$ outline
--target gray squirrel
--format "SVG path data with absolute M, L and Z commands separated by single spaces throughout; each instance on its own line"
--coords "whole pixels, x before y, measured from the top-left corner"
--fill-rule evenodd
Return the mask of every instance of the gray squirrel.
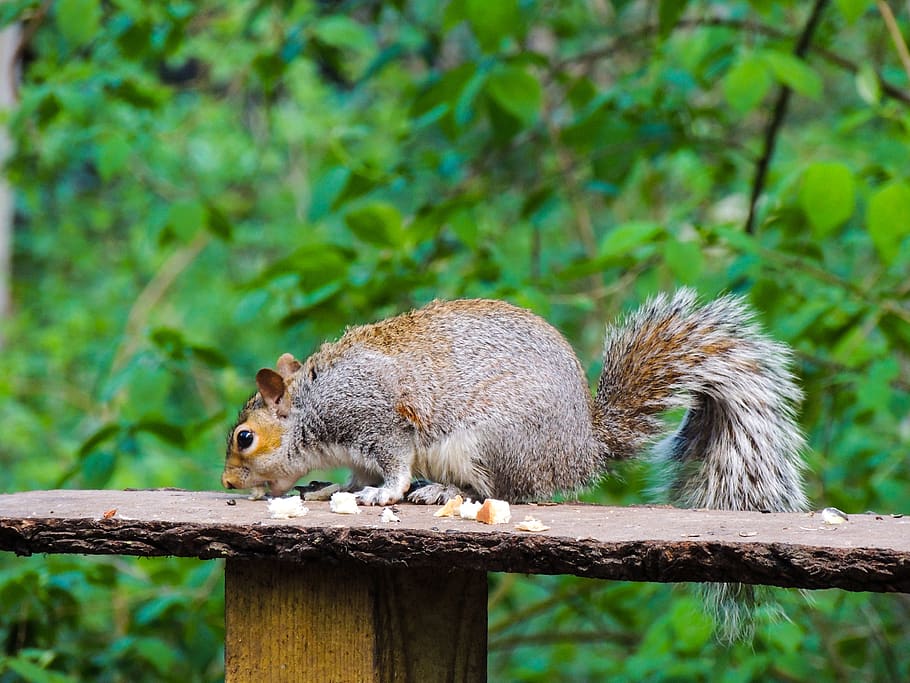
M 364 505 L 390 505 L 404 498 L 416 503 L 442 503 L 458 494 L 526 503 L 578 491 L 609 472 L 615 462 L 654 452 L 666 483 L 669 502 L 684 507 L 739 510 L 798 511 L 807 507 L 801 479 L 803 438 L 793 416 L 802 395 L 790 372 L 790 349 L 764 336 L 743 300 L 729 295 L 700 306 L 692 290 L 683 289 L 670 296 L 661 294 L 607 329 L 601 376 L 593 399 L 580 363 L 565 337 L 538 315 L 504 302 L 491 300 L 435 301 L 420 309 L 371 324 L 348 329 L 338 341 L 325 344 L 302 363 L 289 354 L 282 355 L 274 369 L 261 369 L 256 377 L 258 392 L 248 400 L 229 434 L 223 486 L 280 496 L 311 470 L 344 467 L 352 472 L 346 488 Z M 674 407 L 686 409 L 680 425 L 668 436 L 661 415 Z M 430 481 L 407 494 L 415 476 Z

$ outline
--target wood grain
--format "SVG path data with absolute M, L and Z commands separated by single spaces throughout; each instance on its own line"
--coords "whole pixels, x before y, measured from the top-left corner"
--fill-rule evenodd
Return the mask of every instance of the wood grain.
M 403 683 L 426 681 L 463 683 L 486 680 L 487 580 L 483 572 L 373 567 L 350 564 L 334 566 L 318 563 L 299 564 L 272 560 L 231 560 L 226 563 L 225 608 L 226 629 L 225 678 L 227 683 L 254 680 L 309 682 L 349 681 Z
M 533 514 L 551 528 L 539 535 L 516 531 L 512 525 L 487 526 L 467 520 L 434 518 L 434 506 L 399 505 L 400 524 L 381 523 L 379 509 L 365 508 L 359 516 L 330 514 L 325 503 L 308 503 L 309 515 L 291 520 L 270 520 L 265 501 L 250 501 L 222 492 L 150 491 L 40 491 L 0 495 L 0 549 L 22 554 L 41 553 L 119 554 L 145 556 L 171 555 L 202 558 L 268 559 L 304 563 L 316 561 L 333 566 L 350 563 L 373 567 L 562 574 L 596 578 L 662 582 L 701 581 L 738 582 L 813 589 L 833 587 L 856 591 L 910 592 L 910 519 L 894 515 L 854 514 L 846 524 L 830 527 L 813 514 L 770 514 L 645 507 L 617 508 L 575 504 L 552 506 L 512 506 L 514 521 Z

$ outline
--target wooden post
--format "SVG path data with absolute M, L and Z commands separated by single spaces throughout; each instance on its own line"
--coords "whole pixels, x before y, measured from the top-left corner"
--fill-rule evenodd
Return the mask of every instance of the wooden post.
M 314 562 L 302 564 L 272 560 L 227 559 L 225 608 L 226 630 L 225 657 L 225 683 L 244 681 L 393 682 L 447 681 L 454 683 L 486 680 L 487 606 L 487 577 L 483 571 L 369 566 L 351 562 L 335 565 Z

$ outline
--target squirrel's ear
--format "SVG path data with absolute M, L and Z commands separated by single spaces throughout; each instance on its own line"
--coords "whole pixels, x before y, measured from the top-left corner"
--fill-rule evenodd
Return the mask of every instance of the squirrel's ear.
M 285 353 L 279 357 L 276 364 L 276 368 L 279 374 L 285 379 L 287 379 L 303 366 L 291 353 Z
M 284 378 L 277 372 L 268 368 L 263 368 L 256 374 L 256 381 L 259 392 L 268 407 L 275 411 L 279 417 L 286 417 L 289 412 L 288 397 Z

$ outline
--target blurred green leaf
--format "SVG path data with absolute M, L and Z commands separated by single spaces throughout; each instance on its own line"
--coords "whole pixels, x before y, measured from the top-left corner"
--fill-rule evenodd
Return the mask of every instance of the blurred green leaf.
M 213 368 L 227 368 L 230 364 L 229 359 L 220 351 L 212 347 L 197 345 L 192 345 L 190 350 L 194 357 L 206 365 Z
M 127 636 L 120 639 L 112 649 L 112 655 L 117 659 L 127 658 L 137 661 L 146 667 L 150 667 L 160 676 L 167 675 L 175 661 L 175 655 L 172 648 L 160 638 L 137 636 Z
M 773 50 L 765 50 L 760 53 L 762 58 L 769 67 L 777 80 L 794 91 L 813 100 L 820 99 L 822 92 L 822 80 L 814 69 L 801 59 L 789 53 Z
M 102 180 L 109 180 L 123 169 L 131 154 L 131 146 L 123 134 L 113 133 L 101 141 L 98 148 L 98 170 Z
M 127 58 L 137 60 L 148 54 L 152 47 L 153 31 L 150 23 L 143 21 L 135 21 L 132 18 L 117 37 L 117 43 L 121 50 Z
M 135 432 L 143 432 L 151 434 L 170 444 L 177 446 L 183 446 L 186 442 L 186 438 L 182 429 L 175 425 L 161 420 L 153 419 L 140 420 L 132 426 Z
M 329 208 L 337 210 L 346 203 L 363 196 L 375 188 L 381 181 L 376 178 L 374 174 L 370 174 L 349 170 L 344 175 L 345 181 L 340 191 L 331 204 Z
M 99 0 L 57 0 L 55 7 L 56 21 L 60 31 L 67 41 L 76 47 L 80 46 L 90 41 L 98 34 L 101 15 L 101 10 Z
M 103 489 L 110 481 L 116 468 L 117 460 L 115 453 L 108 451 L 93 451 L 83 458 L 80 466 L 81 480 L 83 487 L 90 489 Z
M 304 295 L 298 303 L 281 318 L 280 325 L 287 327 L 300 323 L 310 321 L 319 316 L 320 311 L 325 311 L 332 302 L 336 301 L 345 284 L 340 281 L 334 281 L 311 289 Z
M 172 669 L 175 662 L 176 655 L 171 645 L 160 638 L 146 637 L 136 639 L 134 648 L 143 660 L 147 662 L 161 675 L 168 675 Z
M 804 173 L 799 195 L 800 205 L 811 224 L 816 237 L 822 238 L 849 219 L 855 209 L 855 182 L 852 172 L 845 164 L 837 162 L 818 162 L 809 166 Z
M 877 105 L 881 99 L 882 90 L 880 81 L 877 73 L 872 65 L 868 63 L 864 63 L 860 67 L 856 74 L 855 80 L 857 92 L 864 101 L 871 105 Z
M 287 68 L 287 62 L 278 54 L 271 52 L 262 52 L 253 59 L 252 64 L 253 68 L 260 78 L 267 89 L 273 88 L 284 74 Z
M 2 657 L 0 660 L 0 674 L 5 670 L 12 671 L 22 681 L 29 683 L 72 683 L 72 679 L 68 676 L 45 668 L 23 657 Z
M 402 242 L 402 216 L 395 206 L 386 202 L 374 201 L 349 211 L 345 216 L 345 221 L 351 231 L 361 240 L 367 243 L 379 246 L 396 246 Z
M 669 35 L 675 27 L 689 4 L 688 0 L 659 0 L 658 7 L 658 18 L 659 32 L 662 37 Z
M 748 234 L 737 228 L 731 228 L 720 225 L 712 227 L 711 232 L 722 240 L 733 249 L 748 254 L 757 255 L 761 255 L 761 245 L 753 236 Z
M 859 369 L 880 354 L 880 350 L 867 343 L 867 333 L 862 325 L 857 324 L 846 329 L 833 344 L 830 356 L 840 364 L 852 369 Z
M 870 0 L 835 0 L 835 4 L 849 25 L 855 23 L 865 12 L 871 5 Z
M 105 86 L 105 91 L 114 98 L 139 109 L 155 109 L 162 103 L 162 94 L 145 83 L 140 83 L 130 77 L 122 78 L 118 77 L 110 80 Z
M 198 200 L 182 200 L 171 205 L 168 214 L 168 225 L 182 241 L 188 241 L 201 229 L 208 225 L 206 206 Z
M 82 458 L 101 444 L 107 441 L 119 433 L 121 428 L 119 424 L 115 423 L 111 423 L 101 427 L 97 430 L 87 439 L 82 443 L 77 453 L 78 458 Z
M 886 358 L 872 363 L 861 379 L 857 388 L 857 396 L 862 407 L 874 413 L 886 412 L 890 410 L 893 396 L 890 384 L 900 376 L 900 368 L 895 358 Z
M 640 222 L 630 222 L 613 228 L 605 236 L 599 245 L 598 256 L 605 258 L 614 258 L 618 256 L 628 256 L 635 248 L 652 241 L 659 235 L 663 234 L 664 230 L 662 226 L 656 223 Z
M 680 651 L 695 654 L 700 651 L 710 640 L 713 634 L 713 625 L 710 618 L 700 611 L 696 602 L 691 600 L 680 600 L 675 603 L 669 617 L 675 636 L 674 647 Z
M 723 83 L 723 91 L 728 104 L 735 110 L 742 113 L 752 110 L 763 100 L 772 84 L 772 78 L 764 60 L 752 53 L 746 53 L 740 57 L 733 67 L 725 75 Z
M 179 608 L 180 604 L 183 599 L 179 594 L 171 594 L 153 598 L 145 603 L 136 613 L 135 617 L 136 623 L 142 626 L 146 626 L 166 617 L 167 613 L 175 608 Z
M 464 127 L 468 125 L 474 117 L 475 109 L 475 102 L 478 96 L 483 90 L 489 77 L 486 69 L 480 68 L 472 71 L 464 84 L 463 89 L 457 94 L 452 111 L 454 122 L 460 127 Z
M 206 223 L 208 230 L 219 238 L 226 241 L 231 239 L 233 232 L 233 226 L 225 213 L 217 207 L 209 204 L 206 208 Z
M 663 246 L 663 254 L 668 266 L 672 272 L 683 284 L 694 284 L 701 273 L 703 265 L 702 249 L 698 243 L 690 241 L 682 241 L 674 239 L 668 239 Z
M 521 29 L 521 15 L 518 0 L 498 0 L 492 3 L 481 0 L 454 0 L 453 5 L 461 5 L 461 11 L 470 24 L 481 45 L 488 51 L 494 51 L 504 37 L 514 35 Z
M 45 126 L 50 123 L 63 111 L 63 107 L 58 97 L 52 93 L 46 93 L 39 100 L 35 108 L 35 112 L 37 121 L 41 126 Z
M 538 117 L 542 103 L 543 94 L 540 84 L 536 78 L 522 68 L 506 66 L 493 71 L 486 80 L 485 89 L 488 95 L 494 99 L 501 107 L 516 117 L 526 126 L 532 124 Z
M 313 24 L 312 29 L 314 36 L 325 44 L 335 47 L 363 51 L 372 47 L 372 39 L 368 30 L 361 24 L 349 17 L 342 15 L 328 15 L 321 18 Z
M 462 208 L 449 215 L 448 224 L 455 235 L 467 246 L 473 248 L 479 247 L 480 234 L 476 219 L 473 215 L 469 208 Z
M 160 327 L 153 330 L 150 335 L 150 340 L 160 349 L 166 354 L 172 358 L 179 359 L 184 357 L 187 343 L 183 334 L 180 330 L 174 328 Z
M 910 222 L 907 218 L 910 214 L 910 185 L 901 181 L 895 181 L 876 191 L 869 199 L 866 214 L 867 230 L 883 262 L 889 265 L 897 258 L 902 241 L 910 232 Z

